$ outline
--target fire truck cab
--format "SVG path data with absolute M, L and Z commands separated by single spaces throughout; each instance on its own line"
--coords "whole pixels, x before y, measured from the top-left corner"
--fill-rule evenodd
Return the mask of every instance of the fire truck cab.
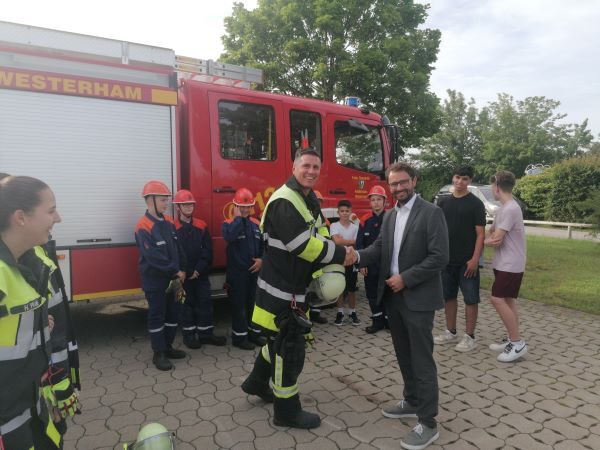
M 369 210 L 367 194 L 372 185 L 381 182 L 392 152 L 388 132 L 393 129 L 385 119 L 367 109 L 249 89 L 261 74 L 246 68 L 237 68 L 243 75 L 236 80 L 227 73 L 236 67 L 212 62 L 213 70 L 190 69 L 190 59 L 176 56 L 174 50 L 5 22 L 0 22 L 0 169 L 14 175 L 31 175 L 46 181 L 54 191 L 63 221 L 54 230 L 68 294 L 73 301 L 141 293 L 133 228 L 146 209 L 140 192 L 147 179 L 163 180 L 174 191 L 182 187 L 191 190 L 197 201 L 196 215 L 207 223 L 213 240 L 215 277 L 211 287 L 219 292 L 223 284 L 222 271 L 226 264 L 225 243 L 221 236 L 221 223 L 232 215 L 234 190 L 245 186 L 256 195 L 255 215 L 261 214 L 271 194 L 290 177 L 294 154 L 298 148 L 312 147 L 321 155 L 322 169 L 318 187 L 325 198 L 324 214 L 333 218 L 338 200 L 349 199 L 358 215 Z

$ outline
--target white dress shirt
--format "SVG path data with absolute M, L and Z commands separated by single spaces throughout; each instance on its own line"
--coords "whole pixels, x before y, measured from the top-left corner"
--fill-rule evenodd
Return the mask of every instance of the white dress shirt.
M 412 197 L 407 203 L 401 207 L 395 206 L 397 212 L 394 231 L 394 243 L 391 262 L 390 271 L 391 275 L 399 274 L 398 258 L 404 232 L 408 217 L 416 199 L 416 195 L 414 193 Z

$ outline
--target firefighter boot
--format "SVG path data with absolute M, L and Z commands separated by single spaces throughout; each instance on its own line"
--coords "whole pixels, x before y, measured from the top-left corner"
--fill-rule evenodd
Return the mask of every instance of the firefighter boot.
M 250 395 L 254 395 L 258 396 L 267 403 L 273 402 L 273 392 L 269 385 L 269 383 L 271 368 L 270 363 L 266 361 L 260 351 L 257 357 L 253 370 L 242 384 L 241 387 L 244 392 Z
M 183 333 L 183 342 L 185 346 L 191 349 L 197 349 L 201 347 L 202 347 L 202 344 L 199 340 L 196 333 L 194 332 L 186 332 L 188 333 Z
M 302 410 L 298 394 L 297 394 L 289 398 L 284 398 L 274 397 L 274 425 L 279 426 L 306 429 L 317 428 L 321 422 L 320 417 L 316 414 Z
M 158 370 L 167 371 L 172 369 L 173 367 L 172 363 L 169 360 L 166 355 L 166 352 L 162 351 L 156 351 L 158 352 L 154 352 L 153 361 L 153 362 L 155 366 Z

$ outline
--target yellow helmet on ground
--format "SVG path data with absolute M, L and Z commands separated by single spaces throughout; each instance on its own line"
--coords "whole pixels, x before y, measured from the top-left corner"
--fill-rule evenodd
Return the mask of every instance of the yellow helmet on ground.
M 143 427 L 139 432 L 135 443 L 129 446 L 126 445 L 124 448 L 134 450 L 175 450 L 174 436 L 162 425 L 158 423 L 149 423 Z

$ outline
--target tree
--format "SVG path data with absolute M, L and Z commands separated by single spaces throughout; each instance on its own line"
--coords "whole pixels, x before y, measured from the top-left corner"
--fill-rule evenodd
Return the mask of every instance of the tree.
M 241 3 L 234 4 L 232 15 L 225 19 L 224 52 L 221 61 L 261 68 L 265 75 L 264 89 L 280 91 L 287 94 L 337 101 L 348 95 L 355 95 L 378 111 L 397 123 L 400 129 L 400 145 L 406 147 L 416 145 L 420 139 L 435 132 L 438 125 L 436 114 L 438 98 L 429 91 L 429 78 L 437 57 L 440 40 L 440 30 L 418 28 L 425 22 L 428 6 L 409 0 L 260 0 L 256 9 L 248 12 Z
M 462 93 L 452 90 L 447 90 L 448 97 L 443 103 L 440 109 L 441 125 L 439 131 L 431 137 L 424 140 L 420 154 L 415 158 L 422 166 L 430 168 L 435 167 L 446 173 L 446 180 L 452 172 L 456 166 L 464 164 L 475 164 L 481 159 L 482 145 L 479 113 L 472 98 L 467 104 Z
M 481 111 L 480 119 L 483 148 L 482 160 L 478 165 L 478 172 L 488 177 L 500 169 L 510 170 L 518 176 L 522 176 L 527 165 L 540 163 L 551 164 L 570 157 L 581 155 L 593 139 L 591 132 L 587 129 L 587 119 L 581 125 L 560 123 L 567 115 L 554 112 L 561 102 L 543 97 L 528 97 L 515 103 L 513 97 L 507 94 L 499 94 L 497 101 L 491 103 Z

